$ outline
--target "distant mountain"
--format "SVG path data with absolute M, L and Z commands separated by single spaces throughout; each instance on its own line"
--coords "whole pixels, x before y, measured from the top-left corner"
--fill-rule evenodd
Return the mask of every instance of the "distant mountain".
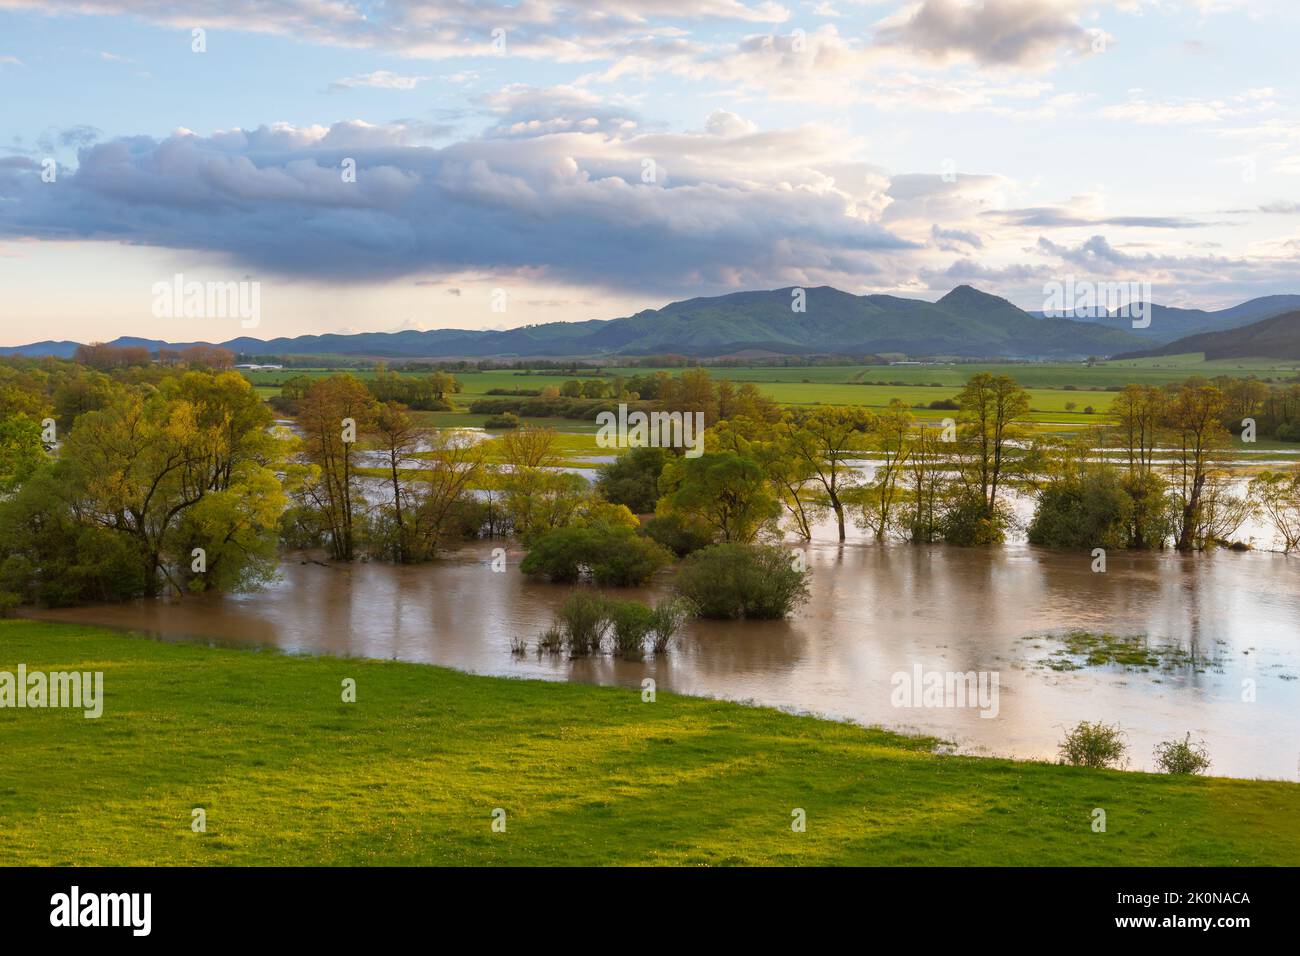
M 501 331 L 443 330 L 313 335 L 265 340 L 244 336 L 219 343 L 243 356 L 343 355 L 391 358 L 593 358 L 673 353 L 699 357 L 774 354 L 820 354 L 861 355 L 885 353 L 976 358 L 1068 359 L 1136 351 L 1149 341 L 1130 328 L 1129 319 L 1107 316 L 1085 320 L 1035 317 L 1006 300 L 963 284 L 935 302 L 884 295 L 852 295 L 827 286 L 805 289 L 804 311 L 793 311 L 795 289 L 787 288 L 690 299 L 618 319 L 547 323 Z M 1203 323 L 1241 324 L 1256 314 L 1291 300 L 1300 308 L 1300 296 L 1272 296 L 1215 313 L 1154 307 L 1152 327 L 1202 330 Z M 45 342 L 0 350 L 0 354 L 71 356 L 77 343 Z M 152 339 L 122 338 L 110 344 L 181 348 L 193 343 L 167 343 Z
M 1151 304 L 1151 324 L 1144 328 L 1132 328 L 1131 313 L 1118 309 L 1108 311 L 1104 309 L 1093 310 L 1092 314 L 1075 316 L 1078 320 L 1094 323 L 1103 327 L 1128 331 L 1137 336 L 1158 343 L 1166 343 L 1194 334 L 1235 328 L 1264 318 L 1300 308 L 1300 295 L 1286 294 L 1259 297 L 1222 310 L 1210 311 Z M 1032 312 L 1035 317 L 1044 317 L 1044 312 Z
M 1300 360 L 1300 310 L 1294 310 L 1230 330 L 1203 333 L 1178 339 L 1159 348 L 1121 354 L 1115 358 L 1140 358 L 1201 352 L 1209 359 L 1259 358 Z

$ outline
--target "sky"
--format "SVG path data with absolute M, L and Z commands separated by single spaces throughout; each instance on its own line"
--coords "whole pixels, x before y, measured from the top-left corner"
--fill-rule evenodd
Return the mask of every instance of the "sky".
M 183 341 L 398 329 L 491 328 L 622 316 L 696 296 L 803 285 L 932 299 L 966 283 L 1040 310 L 1051 282 L 1144 283 L 1161 304 L 1218 309 L 1259 295 L 1300 292 L 1300 90 L 1295 79 L 1300 5 L 1289 0 L 924 0 L 905 4 L 867 0 L 518 0 L 512 3 L 320 0 L 230 0 L 218 5 L 183 0 L 0 0 L 0 346 L 49 339 L 95 341 L 133 335 Z M 159 306 L 159 284 L 242 282 L 259 290 L 256 323 L 228 308 L 190 314 Z

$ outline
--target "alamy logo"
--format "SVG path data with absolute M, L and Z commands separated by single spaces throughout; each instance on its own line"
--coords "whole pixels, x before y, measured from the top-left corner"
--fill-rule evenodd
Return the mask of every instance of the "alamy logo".
M 1064 282 L 1052 281 L 1043 285 L 1043 314 L 1048 317 L 1088 320 L 1097 318 L 1100 314 L 1130 319 L 1133 328 L 1141 330 L 1150 326 L 1152 314 L 1151 307 L 1152 288 L 1150 281 L 1130 281 L 1098 282 L 1077 279 L 1073 276 L 1066 276 Z
M 705 424 L 703 412 L 629 412 L 626 403 L 619 403 L 617 416 L 613 411 L 599 412 L 595 418 L 599 428 L 596 438 L 597 446 L 604 448 L 652 447 L 665 448 L 685 448 L 685 458 L 699 458 L 703 452 Z
M 58 893 L 51 897 L 50 925 L 56 927 L 130 927 L 136 937 L 148 936 L 151 931 L 151 893 L 81 893 L 79 887 L 74 884 L 69 893 Z
M 97 719 L 103 714 L 103 672 L 52 672 L 48 674 L 38 671 L 28 672 L 25 664 L 19 664 L 16 674 L 9 671 L 0 671 L 0 708 L 36 709 L 45 708 L 83 709 L 85 719 Z
M 891 703 L 894 707 L 922 708 L 980 708 L 980 718 L 996 718 L 999 712 L 999 672 L 957 672 L 925 671 L 918 663 L 910 673 L 905 671 L 895 672 L 890 679 L 892 684 Z
M 155 283 L 152 288 L 153 299 L 152 314 L 158 318 L 240 318 L 242 328 L 256 328 L 260 323 L 260 283 L 256 281 L 203 282 L 185 280 L 183 274 L 177 272 L 172 280 Z

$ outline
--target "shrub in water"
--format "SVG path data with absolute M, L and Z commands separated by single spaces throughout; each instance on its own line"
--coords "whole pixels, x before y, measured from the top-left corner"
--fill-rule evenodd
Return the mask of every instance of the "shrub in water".
M 572 593 L 561 606 L 557 614 L 557 621 L 562 629 L 567 646 L 572 656 L 582 656 L 599 651 L 602 639 L 608 626 L 608 601 L 601 595 L 579 590 Z
M 671 562 L 673 554 L 654 542 L 639 536 L 629 528 L 595 525 L 588 527 L 563 527 L 544 533 L 535 540 L 520 567 L 525 574 L 544 577 L 554 582 L 574 583 L 586 572 L 601 586 L 635 586 L 647 583 L 656 572 Z
M 677 514 L 656 515 L 644 523 L 643 529 L 646 536 L 671 551 L 679 557 L 683 557 L 708 546 L 712 541 L 709 531 L 698 524 L 689 521 Z
M 623 656 L 639 658 L 643 654 L 645 640 L 654 622 L 653 613 L 650 608 L 638 601 L 608 601 L 608 614 L 613 636 L 615 651 Z
M 787 551 L 777 546 L 724 544 L 709 547 L 694 553 L 684 561 L 675 582 L 676 594 L 690 602 L 700 616 L 708 618 L 749 618 L 774 619 L 786 616 L 808 599 L 807 572 L 794 568 Z
M 602 539 L 591 565 L 592 576 L 597 583 L 603 586 L 636 586 L 648 583 L 656 572 L 670 564 L 673 559 L 672 553 L 652 540 L 628 532 L 608 536 Z
M 564 634 L 561 628 L 553 625 L 543 632 L 538 639 L 538 652 L 557 653 L 564 647 Z
M 679 597 L 671 597 L 660 600 L 651 611 L 649 635 L 654 653 L 658 655 L 666 652 L 673 638 L 685 620 L 694 610 L 689 601 Z
M 573 583 L 578 580 L 593 549 L 592 531 L 584 527 L 561 527 L 543 534 L 536 539 L 521 564 L 521 570 L 527 575 L 544 577 L 556 583 Z
M 1157 767 L 1166 773 L 1178 775 L 1193 775 L 1203 773 L 1210 765 L 1209 757 L 1202 741 L 1195 745 L 1190 744 L 1190 733 L 1181 741 L 1164 741 L 1157 745 L 1154 751 L 1154 755 Z
M 1126 762 L 1126 748 L 1123 742 L 1123 733 L 1118 726 L 1110 726 L 1100 722 L 1094 723 L 1083 721 L 1069 731 L 1059 747 L 1059 752 L 1063 762 L 1076 766 L 1095 767 L 1122 767 Z

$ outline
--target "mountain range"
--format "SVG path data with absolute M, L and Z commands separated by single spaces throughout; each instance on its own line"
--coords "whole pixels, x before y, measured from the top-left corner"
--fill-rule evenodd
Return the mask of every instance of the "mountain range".
M 500 331 L 451 329 L 311 335 L 265 340 L 244 336 L 216 343 L 242 356 L 336 355 L 383 358 L 589 358 L 675 354 L 702 357 L 825 354 L 852 356 L 901 353 L 911 357 L 946 356 L 972 358 L 1065 359 L 1138 352 L 1192 335 L 1234 328 L 1300 307 L 1300 295 L 1266 296 L 1218 312 L 1152 305 L 1150 327 L 1134 330 L 1129 319 L 1107 312 L 1085 319 L 1052 318 L 1022 310 L 1005 299 L 962 284 L 935 302 L 879 294 L 855 295 L 826 286 L 805 289 L 804 311 L 795 311 L 796 288 L 754 291 L 690 299 L 616 319 L 545 323 Z M 79 343 L 68 341 L 46 341 L 0 349 L 0 354 L 71 357 Z M 122 337 L 108 344 L 178 349 L 196 343 Z
M 1141 358 L 1202 352 L 1207 360 L 1264 357 L 1274 359 L 1300 359 L 1300 310 L 1294 310 L 1229 330 L 1205 332 L 1181 338 L 1157 348 L 1119 354 L 1115 358 Z

